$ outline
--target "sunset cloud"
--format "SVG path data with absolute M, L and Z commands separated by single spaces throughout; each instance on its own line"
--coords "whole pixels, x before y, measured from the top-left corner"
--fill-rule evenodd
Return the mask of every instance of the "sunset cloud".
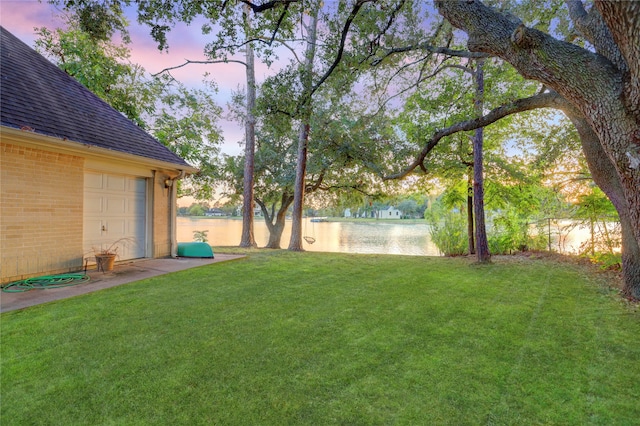
M 33 42 L 36 37 L 34 28 L 43 26 L 54 27 L 61 25 L 61 21 L 58 17 L 60 12 L 50 5 L 34 1 L 14 1 L 0 0 L 0 24 L 10 32 L 30 46 L 33 46 Z

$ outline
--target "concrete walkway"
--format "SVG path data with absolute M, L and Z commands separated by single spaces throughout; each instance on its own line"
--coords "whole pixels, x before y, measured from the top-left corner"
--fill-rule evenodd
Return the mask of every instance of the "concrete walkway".
M 223 254 L 215 254 L 215 259 L 189 258 L 177 258 L 145 259 L 116 263 L 114 270 L 105 273 L 99 272 L 94 269 L 86 271 L 90 277 L 90 281 L 73 286 L 48 289 L 38 289 L 17 293 L 0 292 L 0 312 L 6 312 L 92 292 L 168 273 L 205 265 L 243 258 L 245 255 Z

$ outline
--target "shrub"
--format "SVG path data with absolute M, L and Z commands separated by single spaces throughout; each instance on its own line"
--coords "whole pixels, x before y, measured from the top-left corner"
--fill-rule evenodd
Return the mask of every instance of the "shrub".
M 621 270 L 622 266 L 622 259 L 620 253 L 602 252 L 595 252 L 594 254 L 588 255 L 589 259 L 592 263 L 597 264 L 603 270 Z
M 207 242 L 208 240 L 207 233 L 208 235 L 208 230 L 201 231 L 199 230 L 194 230 L 193 233 L 194 238 L 193 236 L 195 242 Z
M 468 242 L 466 226 L 466 217 L 459 213 L 439 207 L 435 206 L 425 214 L 430 229 L 431 239 L 438 249 L 446 256 L 459 256 L 467 253 L 468 246 Z
M 542 250 L 546 248 L 546 240 L 544 234 L 535 227 L 522 218 L 512 209 L 508 209 L 494 217 L 492 226 L 488 236 L 489 249 L 492 254 L 509 254 L 515 251 Z

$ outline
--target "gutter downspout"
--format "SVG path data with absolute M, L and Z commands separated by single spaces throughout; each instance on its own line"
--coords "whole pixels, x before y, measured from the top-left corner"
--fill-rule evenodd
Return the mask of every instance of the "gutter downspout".
M 176 259 L 177 255 L 177 222 L 176 224 L 177 216 L 177 185 L 174 183 L 178 180 L 183 178 L 186 174 L 184 170 L 180 170 L 178 176 L 171 179 L 172 183 L 171 187 L 170 204 L 170 230 L 171 252 L 171 257 Z

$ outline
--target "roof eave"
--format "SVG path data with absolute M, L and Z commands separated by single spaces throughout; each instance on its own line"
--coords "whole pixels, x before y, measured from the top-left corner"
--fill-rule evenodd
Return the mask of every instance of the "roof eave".
M 5 138 L 23 143 L 27 143 L 36 147 L 45 148 L 76 155 L 98 157 L 113 159 L 115 158 L 123 161 L 137 165 L 144 165 L 154 169 L 182 170 L 188 175 L 195 174 L 200 170 L 187 164 L 181 164 L 164 161 L 104 148 L 88 144 L 76 142 L 69 140 L 45 135 L 30 131 L 22 130 L 2 125 L 0 133 L 3 139 Z

